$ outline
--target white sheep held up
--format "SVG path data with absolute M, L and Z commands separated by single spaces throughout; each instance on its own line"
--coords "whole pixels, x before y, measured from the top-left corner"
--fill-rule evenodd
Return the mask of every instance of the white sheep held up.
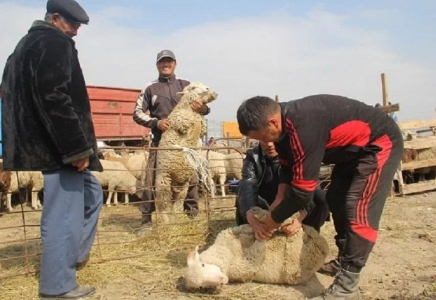
M 199 255 L 197 249 L 188 255 L 187 260 L 188 267 L 185 277 L 185 285 L 188 290 L 199 288 L 215 288 L 229 282 L 243 282 L 254 281 L 263 283 L 286 284 L 296 285 L 304 283 L 322 266 L 329 251 L 327 242 L 316 230 L 311 227 L 304 225 L 300 231 L 294 235 L 289 237 L 281 233 L 276 233 L 273 238 L 266 242 L 260 242 L 255 239 L 253 231 L 249 225 L 242 225 L 237 227 L 229 228 L 219 233 L 213 245 Z M 252 212 L 259 214 L 261 209 Z
M 169 148 L 178 147 L 195 148 L 201 135 L 206 134 L 206 124 L 203 116 L 192 109 L 191 106 L 194 101 L 200 101 L 204 104 L 208 104 L 217 98 L 217 94 L 208 87 L 201 83 L 197 82 L 193 82 L 185 87 L 181 93 L 178 93 L 179 101 L 168 117 L 169 129 L 163 133 L 158 147 Z M 156 199 L 155 201 L 157 213 L 162 213 L 163 220 L 168 222 L 167 208 L 173 210 L 174 201 L 185 199 L 189 184 L 194 174 L 194 169 L 188 162 L 184 156 L 183 152 L 179 150 L 159 150 L 157 154 L 156 163 L 157 168 L 156 173 Z

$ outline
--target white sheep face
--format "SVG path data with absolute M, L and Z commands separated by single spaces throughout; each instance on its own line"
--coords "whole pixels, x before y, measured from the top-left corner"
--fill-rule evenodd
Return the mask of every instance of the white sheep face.
M 187 272 L 185 276 L 185 285 L 186 289 L 191 290 L 201 288 L 216 288 L 223 285 L 228 283 L 228 277 L 222 273 L 221 269 L 217 266 L 212 264 L 207 264 L 200 261 L 198 250 L 198 245 L 195 250 L 188 254 L 187 260 L 188 268 Z
M 184 88 L 182 92 L 176 94 L 180 97 L 181 97 L 186 94 L 191 94 L 195 96 L 191 98 L 194 101 L 200 100 L 202 103 L 206 104 L 211 102 L 215 100 L 218 96 L 215 92 L 205 85 L 199 82 L 191 82 L 189 85 Z

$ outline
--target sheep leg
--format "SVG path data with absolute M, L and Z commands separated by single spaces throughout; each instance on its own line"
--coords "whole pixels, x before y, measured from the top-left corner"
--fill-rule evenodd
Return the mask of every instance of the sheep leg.
M 6 212 L 10 212 L 12 211 L 11 202 L 10 198 L 8 193 L 6 193 L 6 202 L 3 202 L 3 199 L 4 193 L 0 192 L 0 212 L 4 207 L 4 205 L 6 205 L 5 210 Z
M 129 203 L 129 196 L 127 192 L 125 193 L 124 194 L 124 203 L 127 204 Z
M 117 190 L 114 190 L 114 201 L 113 199 L 114 206 L 117 206 L 118 204 L 118 194 Z
M 225 174 L 221 174 L 223 175 L 220 175 L 219 182 L 220 182 L 222 197 L 226 197 L 225 188 L 226 175 Z
M 12 193 L 7 193 L 6 207 L 6 211 L 8 212 L 12 212 L 13 210 L 11 203 Z
M 182 135 L 186 134 L 188 131 L 192 126 L 191 120 L 189 118 L 186 118 L 182 119 L 176 121 L 178 122 L 172 122 L 170 125 L 173 129 Z
M 210 183 L 208 183 L 211 189 L 211 191 L 210 191 L 212 196 L 210 197 L 215 198 L 216 190 L 216 188 L 214 180 L 211 178 L 209 178 L 208 181 Z
M 41 204 L 38 198 L 38 193 L 36 191 L 32 191 L 31 201 L 31 205 L 32 209 L 36 210 L 37 209 L 41 207 Z
M 167 209 L 167 205 L 172 201 L 173 196 L 171 188 L 171 180 L 169 174 L 161 172 L 160 170 L 157 171 L 155 183 L 156 187 L 156 197 L 155 202 L 156 212 L 161 215 L 159 217 L 163 223 L 169 223 L 168 213 Z
M 113 195 L 113 190 L 109 190 L 108 192 L 108 196 L 106 202 L 106 206 L 109 207 L 111 206 L 111 199 Z

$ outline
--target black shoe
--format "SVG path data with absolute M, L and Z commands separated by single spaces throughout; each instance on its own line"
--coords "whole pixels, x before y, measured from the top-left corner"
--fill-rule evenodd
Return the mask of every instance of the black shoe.
M 141 223 L 142 225 L 146 224 L 150 224 L 150 226 L 152 222 L 151 215 L 152 214 L 144 214 L 142 215 L 142 219 Z
M 196 208 L 192 208 L 189 210 L 185 210 L 186 214 L 188 217 L 193 218 L 197 216 L 198 216 L 198 209 Z
M 338 258 L 336 258 L 324 264 L 318 271 L 319 273 L 330 276 L 334 277 L 340 270 L 341 268 L 340 262 Z
M 51 299 L 49 300 L 58 299 L 77 299 L 91 295 L 95 293 L 95 287 L 91 286 L 79 286 L 74 289 L 66 293 L 59 295 L 50 295 L 40 294 L 40 299 Z
M 142 222 L 140 227 L 137 233 L 137 237 L 142 237 L 150 233 L 152 229 L 152 225 L 151 216 L 150 214 L 143 214 L 142 218 Z

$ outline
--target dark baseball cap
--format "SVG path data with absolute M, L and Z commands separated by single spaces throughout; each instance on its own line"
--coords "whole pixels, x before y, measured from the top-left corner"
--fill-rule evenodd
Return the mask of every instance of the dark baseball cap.
M 156 63 L 160 61 L 163 58 L 168 57 L 174 60 L 175 62 L 176 60 L 174 53 L 170 50 L 164 50 L 160 51 L 157 55 L 157 58 Z
M 56 13 L 60 15 L 70 22 L 84 24 L 88 24 L 89 20 L 89 17 L 85 11 L 76 1 L 72 0 L 49 0 L 46 7 L 47 9 L 47 13 Z

